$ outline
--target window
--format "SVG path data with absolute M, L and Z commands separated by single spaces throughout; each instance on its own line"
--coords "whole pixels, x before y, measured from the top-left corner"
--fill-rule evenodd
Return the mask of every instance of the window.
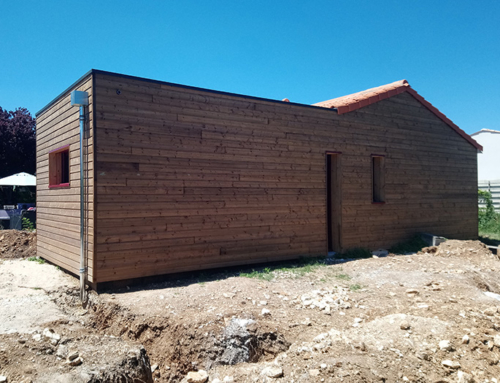
M 69 187 L 69 145 L 50 151 L 49 154 L 49 188 L 65 187 Z
M 372 203 L 385 203 L 385 193 L 384 189 L 385 184 L 384 173 L 384 156 L 372 155 Z

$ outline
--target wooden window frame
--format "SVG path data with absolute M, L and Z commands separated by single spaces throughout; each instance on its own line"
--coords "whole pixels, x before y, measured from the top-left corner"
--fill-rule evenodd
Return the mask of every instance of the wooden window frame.
M 377 205 L 383 205 L 386 203 L 385 186 L 385 155 L 373 154 L 371 156 L 371 174 L 372 184 L 371 182 L 372 190 L 372 204 Z
M 49 152 L 49 189 L 58 188 L 70 188 L 70 145 L 65 145 Z M 67 172 L 67 176 L 65 178 L 62 172 Z

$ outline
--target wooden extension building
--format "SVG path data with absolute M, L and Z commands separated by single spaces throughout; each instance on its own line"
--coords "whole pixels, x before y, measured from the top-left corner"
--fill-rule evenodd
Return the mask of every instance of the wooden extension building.
M 89 93 L 83 139 L 84 185 L 84 253 L 88 282 L 94 287 L 106 282 L 201 269 L 322 255 L 355 247 L 376 248 L 387 247 L 421 232 L 462 239 L 477 237 L 477 153 L 482 147 L 412 89 L 404 80 L 352 95 L 310 105 L 252 97 L 179 85 L 96 70 L 91 70 L 37 114 L 37 249 L 38 255 L 77 275 L 80 265 L 80 156 L 79 109 L 70 104 L 70 94 L 73 89 Z

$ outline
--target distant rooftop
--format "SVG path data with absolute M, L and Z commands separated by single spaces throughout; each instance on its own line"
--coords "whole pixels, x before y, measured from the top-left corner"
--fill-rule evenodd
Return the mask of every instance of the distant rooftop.
M 481 130 L 470 135 L 472 136 L 477 135 L 481 133 L 500 133 L 500 131 L 488 129 L 481 129 Z

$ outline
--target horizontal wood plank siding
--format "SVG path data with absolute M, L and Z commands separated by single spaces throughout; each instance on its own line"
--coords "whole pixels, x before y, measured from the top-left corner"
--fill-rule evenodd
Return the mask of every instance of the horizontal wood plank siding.
M 37 116 L 37 253 L 42 257 L 75 274 L 79 275 L 80 261 L 80 160 L 79 137 L 79 108 L 71 106 L 69 90 L 52 105 Z M 94 273 L 94 158 L 93 143 L 94 135 L 92 74 L 78 84 L 74 89 L 89 92 L 89 103 L 86 126 L 88 134 L 84 141 L 86 207 L 86 225 L 88 229 L 86 238 L 88 245 L 87 258 L 88 278 L 91 283 L 95 282 Z M 49 188 L 49 151 L 69 144 L 70 178 L 70 186 L 66 188 Z
M 389 246 L 420 231 L 456 238 L 477 237 L 477 182 L 476 149 L 410 95 L 405 93 L 341 116 L 330 110 L 221 94 L 97 73 L 95 81 L 96 106 L 95 189 L 96 224 L 95 239 L 97 282 L 101 282 L 206 268 L 294 258 L 304 255 L 324 255 L 327 249 L 325 151 L 342 152 L 342 243 L 344 248 L 359 247 L 376 248 Z M 371 154 L 384 155 L 386 204 L 372 205 Z

